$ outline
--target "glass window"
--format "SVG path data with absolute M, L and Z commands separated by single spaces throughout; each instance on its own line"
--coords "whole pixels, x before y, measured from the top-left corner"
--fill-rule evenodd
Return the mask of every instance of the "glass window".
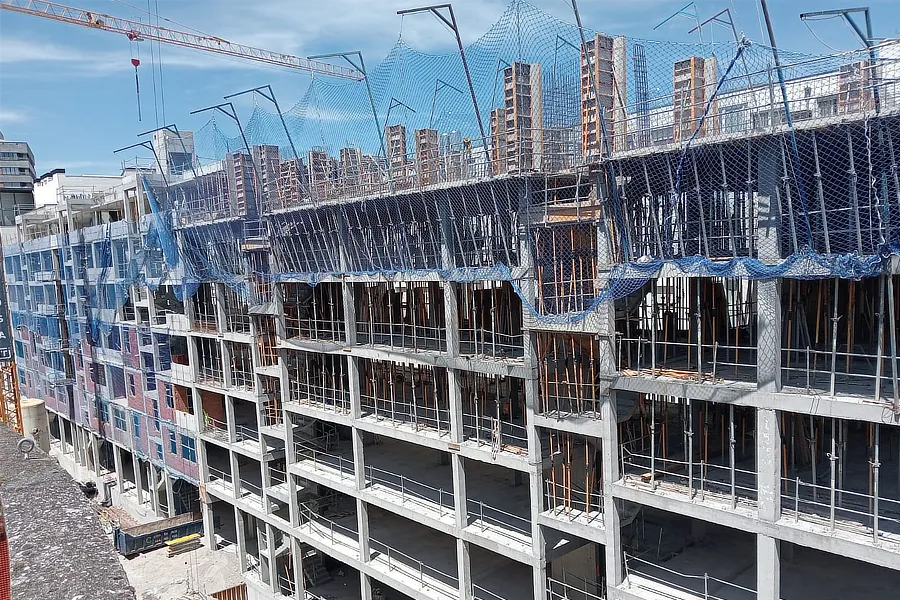
M 177 443 L 176 434 L 174 430 L 169 430 L 170 453 L 176 455 L 177 455 Z
M 163 460 L 164 458 L 163 451 L 163 447 L 161 443 L 155 443 L 156 449 L 156 453 L 159 460 Z
M 109 423 L 109 414 L 108 405 L 105 403 L 100 403 L 100 418 L 102 423 Z
M 126 426 L 125 411 L 119 408 L 114 407 L 114 424 L 115 428 L 124 431 L 126 430 Z
M 140 437 L 140 414 L 133 414 L 133 437 Z
M 196 462 L 196 457 L 195 440 L 192 438 L 185 435 L 181 435 L 182 449 L 182 457 L 192 462 Z

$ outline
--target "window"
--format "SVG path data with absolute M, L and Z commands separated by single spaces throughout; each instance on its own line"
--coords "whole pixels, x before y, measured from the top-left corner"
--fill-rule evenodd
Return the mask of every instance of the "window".
M 163 447 L 161 443 L 155 443 L 156 449 L 156 453 L 159 460 L 163 460 L 164 458 L 163 451 Z
M 153 416 L 155 428 L 157 432 L 160 431 L 160 418 L 159 411 L 158 400 L 154 399 L 152 400 L 153 406 Z
M 122 409 L 114 407 L 113 409 L 114 419 L 114 424 L 115 428 L 124 431 L 126 430 L 126 424 L 125 413 Z
M 101 403 L 99 409 L 100 407 L 100 419 L 102 423 L 109 423 L 109 414 L 108 405 L 104 403 Z
M 136 388 L 133 374 L 128 374 L 128 382 L 129 392 L 131 396 L 132 396 L 136 395 Z
M 124 351 L 131 354 L 131 346 L 130 333 L 128 329 L 124 328 L 121 330 L 122 346 Z
M 169 430 L 170 453 L 177 456 L 177 443 L 176 434 L 174 430 Z
M 165 394 L 166 398 L 166 404 L 168 408 L 174 408 L 174 403 L 173 386 L 169 385 L 164 386 L 166 390 Z
M 183 435 L 181 436 L 182 448 L 182 457 L 192 462 L 196 462 L 196 456 L 195 441 L 193 438 Z
M 140 437 L 140 414 L 133 414 L 133 437 Z

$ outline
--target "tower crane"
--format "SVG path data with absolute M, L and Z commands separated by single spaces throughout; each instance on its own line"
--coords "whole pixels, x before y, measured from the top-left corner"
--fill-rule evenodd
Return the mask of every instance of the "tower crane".
M 362 80 L 365 76 L 357 69 L 234 43 L 218 37 L 196 34 L 158 26 L 41 0 L 0 0 L 0 9 L 31 15 L 124 35 L 131 41 L 150 40 L 191 49 L 211 52 L 312 73 L 354 80 Z

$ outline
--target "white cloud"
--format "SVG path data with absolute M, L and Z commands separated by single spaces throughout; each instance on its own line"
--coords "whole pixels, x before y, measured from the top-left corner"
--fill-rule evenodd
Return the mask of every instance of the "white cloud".
M 30 115 L 27 111 L 18 109 L 12 109 L 0 107 L 0 126 L 7 125 L 13 123 L 19 123 L 27 121 L 30 119 Z

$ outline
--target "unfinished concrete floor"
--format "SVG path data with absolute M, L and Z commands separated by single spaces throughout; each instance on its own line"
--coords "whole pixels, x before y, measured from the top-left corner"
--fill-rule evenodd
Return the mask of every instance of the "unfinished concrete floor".
M 191 591 L 199 591 L 209 594 L 242 583 L 243 579 L 240 572 L 235 546 L 229 546 L 214 553 L 204 545 L 197 550 L 171 558 L 167 557 L 167 548 L 162 548 L 140 554 L 132 558 L 121 557 L 121 561 L 138 600 L 177 600 L 183 595 Z

